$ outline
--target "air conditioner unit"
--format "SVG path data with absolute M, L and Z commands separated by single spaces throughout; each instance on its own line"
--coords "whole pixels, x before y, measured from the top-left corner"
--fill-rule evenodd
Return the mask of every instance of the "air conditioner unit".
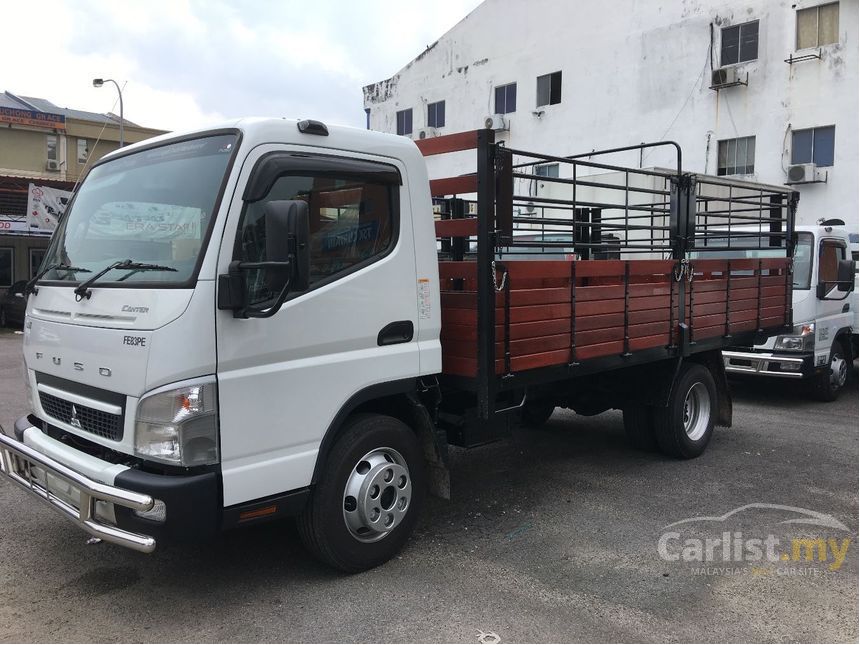
M 426 127 L 417 130 L 414 135 L 414 138 L 420 140 L 431 138 L 439 136 L 438 129 L 431 127 Z
M 792 184 L 811 183 L 824 181 L 821 172 L 814 163 L 806 163 L 789 166 L 787 173 L 787 184 Z
M 741 84 L 747 84 L 740 77 L 738 73 L 738 69 L 734 67 L 724 68 L 716 69 L 712 71 L 711 88 L 717 88 Z
M 492 114 L 484 117 L 484 129 L 491 129 L 495 131 L 503 131 L 508 130 L 508 123 L 502 114 Z
M 55 160 L 47 160 L 45 168 L 49 171 L 59 171 L 59 162 Z

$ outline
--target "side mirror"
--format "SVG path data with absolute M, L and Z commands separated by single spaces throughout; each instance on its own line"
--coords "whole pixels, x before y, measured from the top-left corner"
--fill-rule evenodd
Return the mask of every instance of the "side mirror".
M 839 260 L 837 267 L 837 281 L 820 281 L 817 286 L 817 297 L 821 300 L 844 300 L 854 288 L 856 264 L 853 259 Z
M 266 255 L 267 263 L 273 263 L 266 272 L 267 287 L 273 292 L 278 293 L 289 283 L 289 291 L 295 292 L 307 290 L 309 281 L 309 219 L 307 202 L 299 200 L 283 200 L 268 202 L 264 209 L 264 215 L 266 231 Z
M 229 273 L 219 276 L 218 293 L 218 309 L 232 309 L 235 317 L 243 318 L 254 317 L 260 318 L 272 316 L 280 309 L 290 292 L 300 292 L 308 289 L 310 268 L 309 251 L 309 217 L 307 203 L 299 199 L 267 202 L 263 212 L 265 227 L 265 260 L 260 262 L 235 261 L 231 263 Z M 273 303 L 265 310 L 248 304 L 248 286 L 245 273 L 250 270 L 261 270 L 268 291 L 276 295 Z
M 853 288 L 855 278 L 856 266 L 855 260 L 851 259 L 847 259 L 845 260 L 840 260 L 837 269 L 837 279 L 839 283 L 839 291 L 851 291 Z

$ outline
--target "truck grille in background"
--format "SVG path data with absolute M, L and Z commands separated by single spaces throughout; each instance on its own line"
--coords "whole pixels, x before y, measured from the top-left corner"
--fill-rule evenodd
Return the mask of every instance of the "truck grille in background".
M 123 434 L 122 416 L 112 414 L 81 405 L 75 404 L 44 392 L 39 392 L 41 405 L 47 415 L 57 420 L 78 427 L 72 421 L 73 409 L 81 430 L 105 438 L 116 441 L 122 440 Z

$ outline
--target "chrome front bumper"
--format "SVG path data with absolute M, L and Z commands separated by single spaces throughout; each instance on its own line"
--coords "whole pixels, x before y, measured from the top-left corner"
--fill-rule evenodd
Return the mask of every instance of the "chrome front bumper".
M 783 378 L 798 379 L 804 378 L 804 358 L 781 355 L 775 355 L 770 353 L 724 351 L 722 353 L 726 372 L 734 374 L 756 374 Z
M 100 483 L 73 470 L 55 460 L 0 432 L 0 469 L 5 476 L 22 488 L 60 512 L 65 517 L 93 536 L 144 553 L 151 553 L 157 544 L 153 537 L 126 531 L 103 521 L 96 515 L 96 504 L 100 502 L 128 508 L 134 511 L 150 511 L 155 503 L 151 496 Z

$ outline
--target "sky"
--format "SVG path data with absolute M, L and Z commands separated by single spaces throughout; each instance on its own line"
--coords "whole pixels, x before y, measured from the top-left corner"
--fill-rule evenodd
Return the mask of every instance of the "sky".
M 101 89 L 92 88 L 93 77 L 113 78 L 123 87 L 124 117 L 142 126 L 171 130 L 189 129 L 241 116 L 279 116 L 317 119 L 330 123 L 364 127 L 362 86 L 391 76 L 480 4 L 480 0 L 435 0 L 432 4 L 410 0 L 316 0 L 312 2 L 251 0 L 232 2 L 221 0 L 151 0 L 134 2 L 122 0 L 44 1 L 3 4 L 4 33 L 0 43 L 0 91 L 48 99 L 59 106 L 99 112 L 119 112 L 116 89 L 108 83 Z

